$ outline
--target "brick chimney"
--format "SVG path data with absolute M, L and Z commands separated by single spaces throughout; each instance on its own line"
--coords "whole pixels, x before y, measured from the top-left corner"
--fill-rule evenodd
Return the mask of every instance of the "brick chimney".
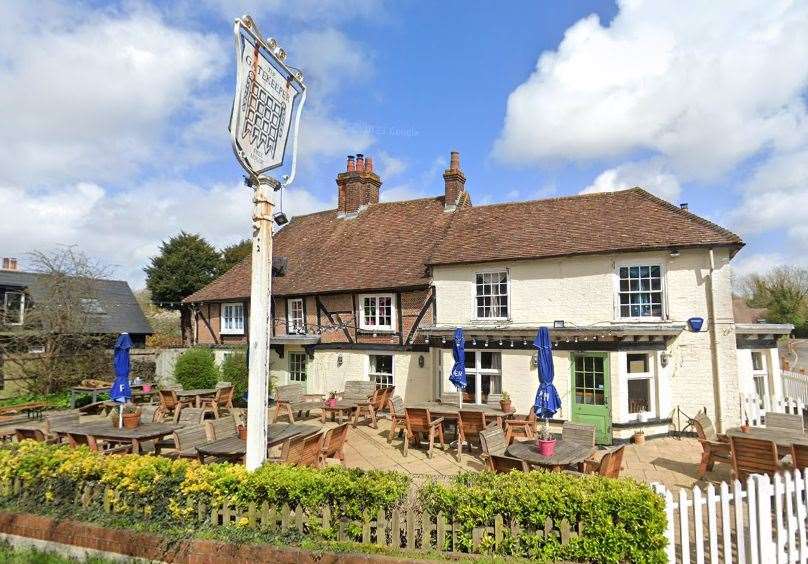
M 465 189 L 465 184 L 466 178 L 460 167 L 460 154 L 456 151 L 451 151 L 449 168 L 444 171 L 443 176 L 445 183 L 445 211 L 454 211 L 457 207 L 462 205 L 467 202 L 468 198 Z
M 18 271 L 18 263 L 17 258 L 5 257 L 2 260 L 2 270 L 9 271 Z
M 379 191 L 382 183 L 380 178 L 373 170 L 373 163 L 372 159 L 361 154 L 351 155 L 347 157 L 346 171 L 338 174 L 336 181 L 338 188 L 338 216 L 343 217 L 347 216 L 352 217 L 366 207 L 379 202 Z

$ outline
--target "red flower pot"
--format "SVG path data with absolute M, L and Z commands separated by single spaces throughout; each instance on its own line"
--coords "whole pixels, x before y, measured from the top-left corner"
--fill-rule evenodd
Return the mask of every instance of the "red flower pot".
M 326 406 L 330 408 L 334 408 L 336 406 L 336 402 L 337 402 L 336 398 L 330 398 L 326 400 Z
M 537 439 L 537 447 L 540 454 L 547 457 L 553 456 L 555 448 L 556 440 L 554 439 L 547 440 L 541 439 Z

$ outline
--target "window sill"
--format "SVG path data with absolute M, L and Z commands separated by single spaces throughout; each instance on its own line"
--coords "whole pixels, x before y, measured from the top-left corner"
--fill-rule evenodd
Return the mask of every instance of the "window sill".
M 390 327 L 384 328 L 370 328 L 360 327 L 357 331 L 361 334 L 395 334 L 396 330 Z
M 634 323 L 641 323 L 645 322 L 650 323 L 661 323 L 670 322 L 670 320 L 665 318 L 659 317 L 627 317 L 625 318 L 618 318 L 613 321 L 615 323 L 623 323 L 627 322 Z
M 244 331 L 243 329 L 241 330 L 220 330 L 220 335 L 244 335 Z
M 637 420 L 625 422 L 613 422 L 612 427 L 616 429 L 627 429 L 640 428 L 652 426 L 657 426 L 670 424 L 673 420 L 670 418 L 654 418 L 641 422 Z

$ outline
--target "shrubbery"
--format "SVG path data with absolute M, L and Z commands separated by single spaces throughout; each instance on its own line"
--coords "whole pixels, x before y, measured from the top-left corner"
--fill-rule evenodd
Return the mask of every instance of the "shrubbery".
M 244 351 L 236 351 L 226 357 L 221 365 L 221 381 L 232 382 L 235 392 L 235 398 L 239 399 L 242 398 L 248 387 L 248 374 L 247 357 Z
M 181 354 L 177 360 L 174 370 L 175 381 L 186 389 L 205 389 L 214 388 L 219 378 L 219 370 L 215 363 L 213 351 L 209 349 L 200 347 L 196 347 L 188 350 Z
M 496 514 L 518 522 L 524 530 L 541 530 L 548 516 L 556 522 L 566 519 L 572 524 L 581 523 L 582 535 L 563 547 L 554 536 L 544 540 L 541 536 L 523 533 L 516 537 L 506 538 L 501 552 L 542 560 L 581 560 L 611 562 L 665 562 L 666 524 L 663 500 L 647 486 L 628 479 L 615 480 L 593 476 L 581 477 L 536 471 L 527 473 L 493 474 L 488 472 L 460 474 L 448 485 L 428 483 L 419 490 L 419 499 L 424 509 L 434 514 L 440 511 L 463 527 L 461 542 L 470 547 L 473 527 L 490 524 Z

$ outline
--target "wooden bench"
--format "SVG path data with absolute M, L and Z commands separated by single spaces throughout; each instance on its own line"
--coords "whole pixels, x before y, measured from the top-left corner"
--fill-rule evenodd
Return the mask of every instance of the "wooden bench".
M 319 394 L 306 394 L 302 384 L 290 384 L 278 387 L 275 399 L 276 403 L 276 409 L 273 418 L 273 422 L 277 421 L 278 417 L 283 413 L 287 415 L 291 423 L 294 423 L 294 413 L 298 413 L 299 417 L 303 412 L 309 413 L 312 409 L 321 409 L 324 404 L 323 396 Z

